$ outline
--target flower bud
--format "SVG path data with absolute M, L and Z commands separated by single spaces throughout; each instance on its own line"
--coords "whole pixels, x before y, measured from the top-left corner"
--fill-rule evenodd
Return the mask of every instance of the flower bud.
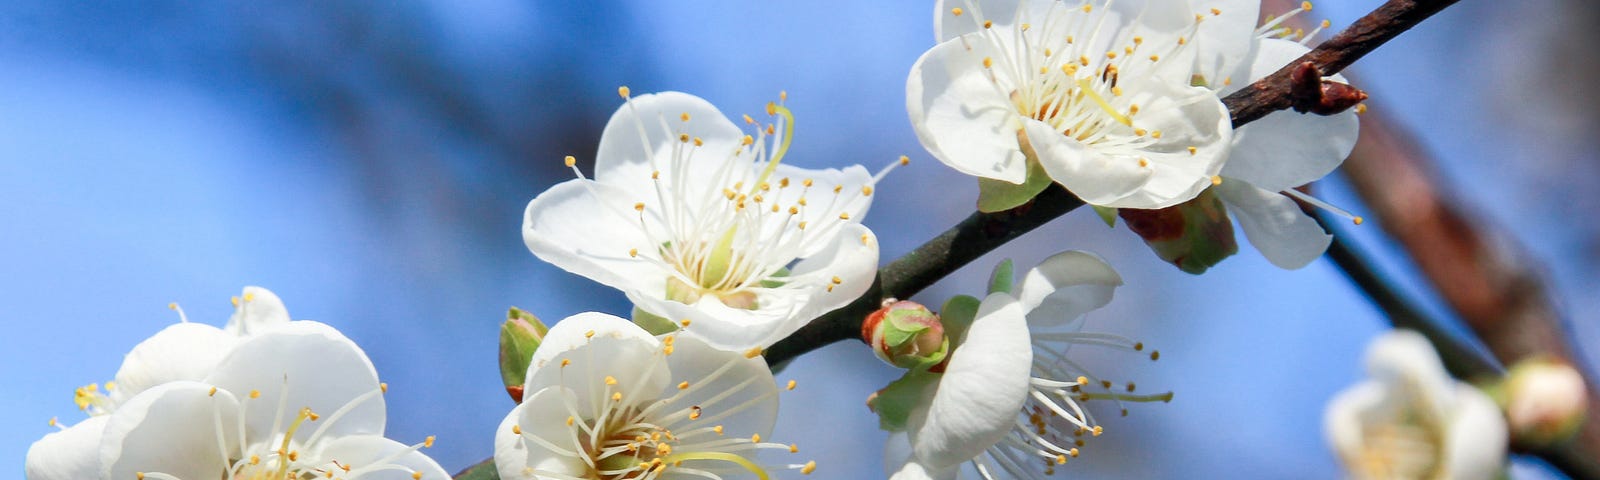
M 1169 208 L 1150 210 L 1123 208 L 1116 212 L 1135 233 L 1141 236 L 1149 247 L 1161 258 L 1187 273 L 1200 274 L 1238 251 L 1234 236 L 1234 229 L 1224 205 L 1210 188 L 1192 200 Z
M 509 311 L 507 320 L 501 327 L 499 341 L 499 363 L 502 380 L 513 400 L 519 403 L 522 401 L 523 385 L 533 355 L 549 329 L 533 315 L 513 306 Z
M 934 366 L 943 361 L 948 351 L 949 344 L 938 316 L 922 305 L 912 301 L 895 301 L 870 314 L 863 323 L 862 334 L 878 357 L 893 366 L 909 369 L 923 369 Z
M 1587 401 L 1587 388 L 1581 375 L 1570 365 L 1547 359 L 1531 359 L 1520 362 L 1511 369 L 1504 384 L 1501 400 L 1514 441 L 1520 444 L 1539 446 L 1548 445 L 1562 441 L 1573 435 L 1583 422 Z

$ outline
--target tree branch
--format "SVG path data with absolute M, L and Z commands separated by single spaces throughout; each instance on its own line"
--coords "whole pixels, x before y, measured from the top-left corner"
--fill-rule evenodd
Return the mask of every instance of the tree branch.
M 1224 98 L 1223 103 L 1228 106 L 1235 128 L 1277 111 L 1295 107 L 1299 96 L 1294 95 L 1296 71 L 1306 62 L 1312 63 L 1324 77 L 1339 72 L 1373 50 L 1436 13 L 1453 4 L 1459 0 L 1391 0 L 1358 20 L 1340 33 L 1274 73 Z

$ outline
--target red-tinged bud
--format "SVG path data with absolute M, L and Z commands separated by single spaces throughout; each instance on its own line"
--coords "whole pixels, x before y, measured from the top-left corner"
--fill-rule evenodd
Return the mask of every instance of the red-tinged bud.
M 912 301 L 895 301 L 870 314 L 863 322 L 862 331 L 863 339 L 868 342 L 878 357 L 893 366 L 909 369 L 925 369 L 943 361 L 948 352 L 949 343 L 944 334 L 944 330 L 938 316 L 922 305 Z
M 1539 358 L 1521 361 L 1509 371 L 1499 396 L 1513 437 L 1516 443 L 1531 446 L 1546 446 L 1558 443 L 1571 437 L 1583 423 L 1587 402 L 1587 388 L 1581 375 L 1571 366 L 1557 361 Z
M 1118 214 L 1134 232 L 1144 239 L 1145 243 L 1161 258 L 1187 273 L 1200 274 L 1238 251 L 1233 227 L 1222 201 L 1208 188 L 1193 200 L 1165 209 L 1147 210 L 1124 208 L 1116 210 Z

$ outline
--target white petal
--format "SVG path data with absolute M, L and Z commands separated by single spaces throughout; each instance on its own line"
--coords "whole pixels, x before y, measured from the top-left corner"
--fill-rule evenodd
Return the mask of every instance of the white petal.
M 533 470 L 582 477 L 588 472 L 587 464 L 576 455 L 581 454 L 574 435 L 576 427 L 566 425 L 565 420 L 570 415 L 567 405 L 576 401 L 571 391 L 557 386 L 529 392 L 523 403 L 512 411 L 501 424 L 496 433 L 496 447 L 494 455 L 497 471 L 502 479 L 534 479 Z M 567 451 L 554 451 L 531 439 L 541 439 Z M 513 426 L 522 432 L 519 436 L 513 432 Z
M 678 142 L 680 133 L 702 138 L 709 142 L 734 145 L 744 134 L 715 107 L 703 99 L 686 93 L 670 91 L 636 96 L 614 113 L 602 133 L 597 153 L 594 176 L 595 180 L 616 186 L 644 187 L 649 192 L 650 159 L 659 157 L 658 150 Z M 683 113 L 690 115 L 687 122 L 682 120 Z
M 279 296 L 264 288 L 255 286 L 246 286 L 239 298 L 239 304 L 224 328 L 227 332 L 237 335 L 246 335 L 260 332 L 267 329 L 286 324 L 292 320 Z
M 1448 415 L 1451 399 L 1455 391 L 1455 381 L 1448 375 L 1431 344 L 1419 333 L 1409 330 L 1394 330 L 1380 336 L 1372 341 L 1366 353 L 1366 365 L 1370 376 L 1389 385 L 1407 385 L 1417 388 L 1403 390 L 1409 392 L 1413 391 L 1422 396 L 1411 400 L 1432 409 L 1434 415 L 1441 417 Z
M 1020 0 L 985 0 L 980 3 L 968 0 L 940 0 L 936 2 L 934 27 L 936 42 L 945 42 L 961 35 L 978 31 L 985 20 L 990 20 L 999 25 L 1011 25 Z M 962 8 L 963 14 L 958 16 L 953 13 L 953 8 Z
M 1283 269 L 1299 269 L 1322 255 L 1331 243 L 1332 237 L 1311 217 L 1303 212 L 1293 200 L 1281 194 L 1257 188 L 1241 180 L 1228 178 L 1216 188 L 1216 192 L 1239 223 L 1250 242 L 1273 264 Z
M 1508 430 L 1500 409 L 1487 395 L 1468 384 L 1458 382 L 1455 386 L 1455 402 L 1453 414 L 1447 427 L 1448 433 L 1442 459 L 1449 478 L 1460 480 L 1486 480 L 1499 478 L 1503 470 L 1508 441 Z
M 167 327 L 134 347 L 126 356 L 115 377 L 116 386 L 109 393 L 118 404 L 153 386 L 168 382 L 182 380 L 199 381 L 206 378 L 237 341 L 235 337 L 213 326 L 196 323 L 179 323 Z
M 1028 392 L 1032 357 L 1024 310 L 1018 301 L 1003 293 L 994 293 L 984 300 L 972 325 L 954 352 L 927 408 L 914 411 L 909 419 L 908 430 L 915 456 L 923 465 L 932 469 L 950 468 L 975 457 L 1004 437 L 1014 424 Z
M 1026 160 L 1018 143 L 1018 115 L 1008 99 L 1000 93 L 1012 89 L 1009 85 L 994 86 L 982 65 L 982 58 L 998 55 L 987 42 L 973 42 L 969 51 L 959 38 L 938 44 L 923 54 L 913 66 L 907 81 L 907 109 L 913 127 L 921 143 L 933 156 L 953 168 L 966 174 L 1021 184 L 1025 178 L 1027 170 Z
M 1387 395 L 1383 385 L 1376 381 L 1367 381 L 1340 392 L 1329 401 L 1324 413 L 1324 432 L 1328 442 L 1343 463 L 1349 466 L 1357 465 L 1364 456 L 1364 438 L 1363 431 L 1366 427 L 1363 419 L 1366 413 L 1377 408 L 1385 402 Z
M 273 431 L 273 425 L 289 425 L 304 407 L 324 417 L 311 428 L 301 428 L 296 434 L 297 439 L 305 442 L 316 430 L 332 437 L 364 434 L 381 436 L 384 432 L 386 408 L 383 395 L 371 394 L 380 390 L 377 374 L 371 362 L 360 348 L 334 328 L 314 321 L 295 321 L 246 339 L 238 344 L 206 381 L 239 396 L 245 404 L 245 418 L 249 431 L 263 434 Z M 333 414 L 359 398 L 364 399 L 335 420 Z M 259 391 L 259 398 L 249 399 L 248 392 Z
M 839 308 L 853 301 L 867 291 L 876 278 L 879 258 L 878 242 L 872 231 L 862 225 L 854 224 L 842 228 L 839 234 L 821 251 L 802 260 L 796 264 L 790 276 L 797 278 L 817 277 L 820 291 L 811 293 L 799 325 L 774 337 L 781 338 L 817 316 Z M 826 287 L 835 276 L 841 280 L 830 290 Z
M 1051 177 L 1088 204 L 1108 206 L 1139 191 L 1156 174 L 1148 163 L 1141 165 L 1141 156 L 1136 154 L 1109 154 L 1061 133 L 1046 123 L 1032 119 L 1025 119 L 1023 123 L 1029 142 L 1036 153 L 1040 164 Z
M 1152 172 L 1147 182 L 1129 196 L 1100 205 L 1122 208 L 1163 208 L 1190 200 L 1211 185 L 1211 178 L 1221 172 L 1229 156 L 1230 143 L 1233 133 L 1227 107 L 1210 90 L 1171 83 L 1155 83 L 1132 94 L 1133 102 L 1144 106 L 1134 124 L 1151 132 L 1161 131 L 1162 135 L 1154 144 L 1144 147 L 1133 160 L 1146 159 Z
M 658 398 L 670 379 L 669 369 L 663 360 L 659 341 L 633 323 L 607 314 L 588 312 L 566 318 L 553 326 L 533 356 L 525 384 L 525 391 L 531 392 L 554 386 L 564 387 L 576 392 L 578 413 L 591 418 L 612 404 L 611 394 L 619 392 L 633 399 Z M 607 377 L 616 382 L 608 386 Z
M 1281 191 L 1320 179 L 1335 169 L 1350 155 L 1358 136 L 1358 119 L 1353 109 L 1331 116 L 1299 113 L 1287 110 L 1275 112 L 1242 127 L 1234 135 L 1232 155 L 1223 171 L 1224 176 L 1241 179 L 1269 191 Z M 1279 39 L 1262 39 L 1251 70 L 1252 81 L 1272 73 L 1309 50 L 1298 43 Z M 1343 77 L 1333 75 L 1334 80 L 1344 82 Z
M 239 448 L 237 425 L 238 406 L 233 396 L 224 390 L 215 390 L 211 385 L 187 381 L 178 381 L 155 386 L 132 398 L 112 415 L 105 428 L 100 448 L 101 479 L 132 479 L 140 472 L 158 472 L 186 479 L 214 478 L 229 464 L 228 457 Z
M 743 353 L 717 349 L 691 336 L 679 336 L 674 342 L 674 353 L 666 357 L 674 381 L 688 381 L 691 390 L 674 398 L 663 411 L 668 412 L 683 410 L 696 406 L 701 407 L 701 417 L 693 422 L 724 425 L 725 431 L 742 436 L 758 434 L 768 438 L 776 420 L 779 406 L 778 389 L 770 369 L 761 356 L 747 358 Z M 724 371 L 711 378 L 713 373 L 726 367 Z M 742 405 L 742 409 L 736 412 L 731 409 Z
M 100 472 L 99 447 L 103 432 L 111 416 L 101 415 L 86 419 L 66 429 L 48 434 L 31 445 L 26 455 L 25 466 L 25 477 L 29 480 L 78 480 L 97 477 Z
M 1193 46 L 1198 49 L 1196 71 L 1214 87 L 1220 87 L 1231 78 L 1231 84 L 1245 84 L 1249 66 L 1247 62 L 1255 43 L 1254 32 L 1260 12 L 1260 2 L 1256 0 L 1190 0 L 1192 11 L 1205 16 L 1194 35 Z M 1221 13 L 1211 14 L 1212 8 Z
M 1081 251 L 1066 251 L 1051 256 L 1026 273 L 1018 289 L 1018 297 L 1027 317 L 1030 326 L 1051 326 L 1073 321 L 1088 312 L 1102 307 L 1111 300 L 1116 287 L 1123 283 L 1119 274 L 1097 255 Z
M 805 321 L 798 316 L 814 289 L 764 289 L 758 295 L 758 309 L 731 308 L 712 296 L 703 296 L 692 305 L 655 296 L 645 296 L 629 292 L 628 298 L 640 309 L 655 315 L 678 322 L 688 320 L 691 324 L 683 330 L 685 335 L 693 336 L 719 348 L 737 350 L 767 346 L 803 325 Z
M 322 448 L 317 457 L 323 461 L 337 461 L 339 465 L 349 467 L 353 470 L 371 466 L 381 461 L 382 465 L 397 465 L 405 467 L 410 470 L 387 470 L 366 472 L 358 478 L 365 480 L 411 480 L 415 478 L 439 480 L 447 480 L 451 477 L 432 459 L 419 451 L 410 450 L 410 446 L 376 435 L 351 435 L 337 438 L 318 446 Z M 413 472 L 421 473 L 421 477 L 413 477 Z M 332 464 L 327 468 L 334 468 Z
M 773 175 L 774 179 L 790 178 L 792 185 L 809 179 L 813 181 L 810 189 L 797 186 L 773 189 L 768 201 L 784 207 L 796 205 L 803 197 L 809 206 L 799 213 L 799 219 L 782 216 L 771 216 L 762 225 L 762 238 L 773 238 L 781 231 L 795 236 L 804 232 L 793 228 L 796 221 L 805 221 L 810 225 L 822 226 L 829 222 L 840 222 L 841 213 L 848 216 L 847 224 L 857 224 L 865 217 L 871 204 L 872 196 L 863 194 L 863 187 L 872 185 L 872 178 L 865 168 L 855 165 L 842 169 L 804 169 L 790 166 L 786 163 L 778 166 Z M 818 235 L 809 235 L 817 240 L 804 242 L 790 259 L 809 257 L 830 246 L 829 239 Z M 840 188 L 840 193 L 832 193 L 836 186 Z M 850 235 L 848 231 L 837 235 Z
M 669 273 L 647 259 L 632 257 L 629 251 L 637 249 L 640 256 L 656 256 L 658 246 L 652 245 L 641 228 L 628 193 L 618 188 L 588 180 L 574 179 L 556 185 L 537 196 L 526 207 L 522 233 L 528 249 L 541 259 L 563 269 L 611 287 L 625 290 L 638 287 L 659 284 L 662 289 Z

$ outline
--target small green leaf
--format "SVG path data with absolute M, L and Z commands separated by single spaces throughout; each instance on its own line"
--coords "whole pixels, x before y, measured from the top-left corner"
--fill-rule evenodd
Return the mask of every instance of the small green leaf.
M 658 316 L 634 307 L 632 311 L 632 321 L 653 335 L 661 335 L 679 330 L 678 324 L 666 318 Z
M 1025 204 L 1051 185 L 1053 181 L 1036 161 L 1028 160 L 1029 168 L 1023 184 L 1015 184 L 999 180 L 979 178 L 979 196 L 977 207 L 980 212 L 991 213 L 1007 210 Z
M 988 293 L 994 293 L 1001 292 L 1009 294 L 1013 292 L 1014 282 L 1014 268 L 1012 260 L 1008 258 L 1001 261 L 992 272 L 988 285 Z
M 456 480 L 499 480 L 498 472 L 492 457 L 471 466 L 457 473 L 453 478 Z
M 974 320 L 982 300 L 964 294 L 951 298 L 941 307 L 940 318 L 945 330 L 946 337 L 950 339 L 961 339 Z
M 880 429 L 888 431 L 905 431 L 911 413 L 930 387 L 937 384 L 940 375 L 927 372 L 919 369 L 909 371 L 899 379 L 891 383 L 873 397 L 869 406 L 880 416 Z
M 1091 206 L 1097 214 L 1108 227 L 1115 227 L 1118 212 L 1117 208 L 1097 206 Z

